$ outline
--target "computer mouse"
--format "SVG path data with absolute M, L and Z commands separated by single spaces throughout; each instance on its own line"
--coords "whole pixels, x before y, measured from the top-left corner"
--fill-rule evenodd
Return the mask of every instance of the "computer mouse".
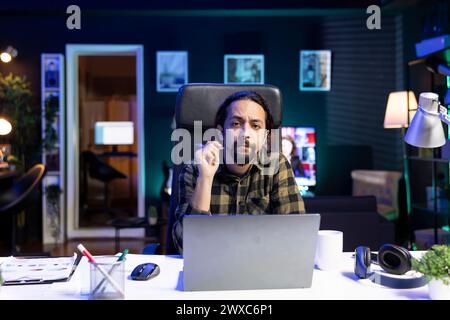
M 148 280 L 158 275 L 160 271 L 160 269 L 158 265 L 154 263 L 142 263 L 144 264 L 140 264 L 134 268 L 131 274 L 131 279 L 136 280 Z

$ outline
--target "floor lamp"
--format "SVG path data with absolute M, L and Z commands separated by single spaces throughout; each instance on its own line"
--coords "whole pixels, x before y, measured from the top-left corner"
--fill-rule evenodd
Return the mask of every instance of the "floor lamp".
M 402 136 L 402 140 L 405 136 L 405 130 L 409 125 L 417 109 L 418 105 L 414 92 L 410 91 L 396 91 L 389 94 L 384 121 L 384 128 L 401 128 Z M 409 174 L 408 156 L 407 156 L 405 143 L 402 141 L 403 175 L 404 175 L 405 182 L 406 204 L 407 216 L 408 222 L 411 209 Z M 412 236 L 408 233 L 408 237 Z

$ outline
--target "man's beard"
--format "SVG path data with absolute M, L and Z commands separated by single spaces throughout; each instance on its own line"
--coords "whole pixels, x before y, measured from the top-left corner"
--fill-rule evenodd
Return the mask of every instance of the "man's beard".
M 253 162 L 256 160 L 257 154 L 257 148 L 255 143 L 251 143 L 247 141 L 243 142 L 243 143 L 238 145 L 238 141 L 234 141 L 233 148 L 233 158 L 234 164 L 240 165 L 241 166 L 249 164 Z M 248 149 L 244 151 L 242 147 L 247 147 Z

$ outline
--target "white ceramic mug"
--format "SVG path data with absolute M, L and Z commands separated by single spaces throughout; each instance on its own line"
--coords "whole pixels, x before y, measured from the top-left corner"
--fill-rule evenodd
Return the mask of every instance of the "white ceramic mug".
M 334 230 L 319 230 L 318 234 L 316 252 L 315 259 L 315 263 L 318 268 L 325 271 L 338 270 L 340 266 L 342 258 L 343 248 L 343 232 Z

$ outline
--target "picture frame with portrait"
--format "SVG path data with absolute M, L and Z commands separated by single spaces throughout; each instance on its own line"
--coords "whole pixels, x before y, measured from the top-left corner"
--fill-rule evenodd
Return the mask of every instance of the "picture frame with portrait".
M 264 84 L 264 55 L 260 54 L 253 54 L 249 55 L 243 54 L 228 54 L 224 56 L 224 84 Z
M 157 85 L 157 92 L 177 92 L 180 87 L 188 83 L 188 51 L 157 51 L 156 59 L 157 71 L 156 79 Z
M 300 91 L 331 91 L 331 50 L 301 50 L 299 55 L 300 65 L 299 73 L 300 83 Z

